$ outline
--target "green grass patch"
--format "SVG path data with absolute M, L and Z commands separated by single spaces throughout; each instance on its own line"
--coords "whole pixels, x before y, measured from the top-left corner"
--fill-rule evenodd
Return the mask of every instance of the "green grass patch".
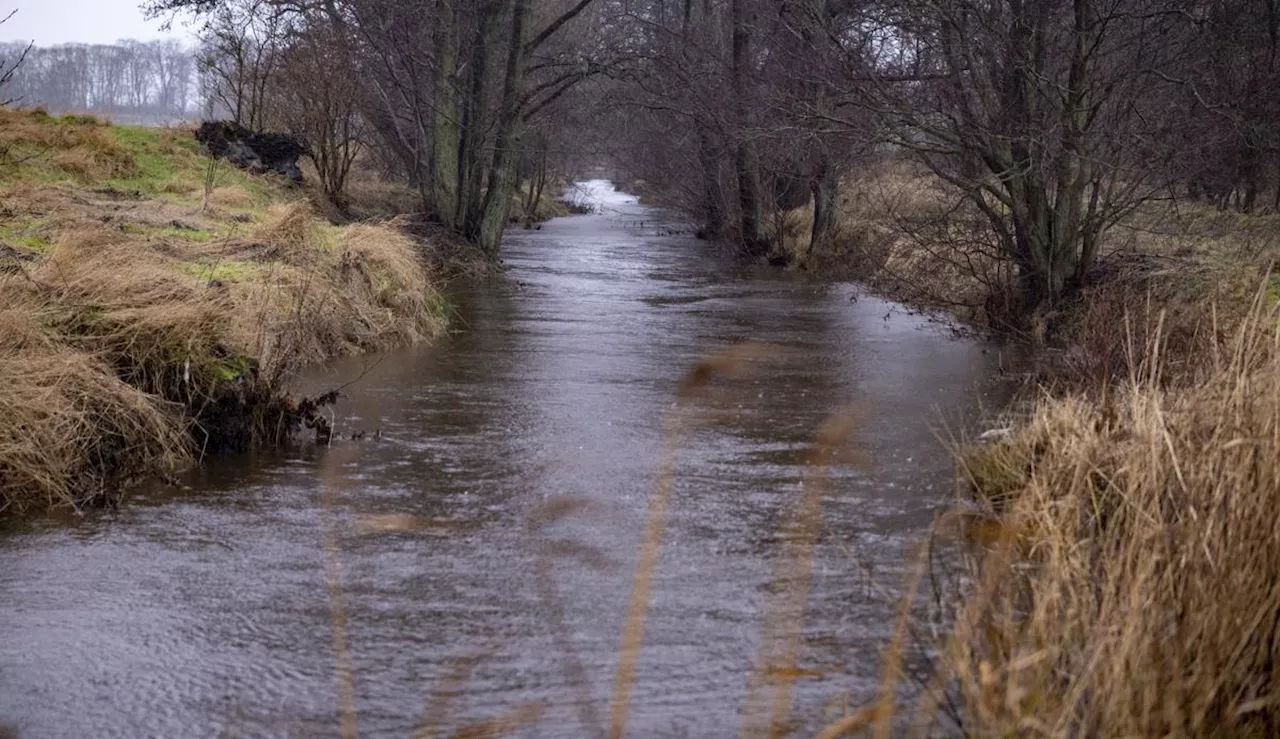
M 202 200 L 210 159 L 202 145 L 189 130 L 167 129 L 132 126 L 120 126 L 113 129 L 117 140 L 132 153 L 137 164 L 136 174 L 107 183 L 122 189 L 134 189 L 161 196 L 179 195 L 182 201 Z M 241 186 L 254 198 L 264 203 L 276 199 L 274 187 L 262 178 L 241 170 L 226 162 L 218 161 L 214 169 L 213 187 Z
M 0 243 L 4 243 L 30 251 L 40 253 L 46 252 L 52 244 L 52 240 L 46 230 L 46 220 L 42 218 L 33 218 L 7 221 L 0 224 Z
M 123 189 L 129 188 L 152 192 L 158 192 L 163 185 L 178 175 L 182 163 L 194 166 L 194 162 L 181 162 L 182 158 L 194 160 L 194 156 L 173 144 L 171 135 L 164 137 L 169 140 L 163 143 L 160 136 L 173 132 L 137 127 L 115 127 L 114 132 L 116 139 L 132 153 L 135 161 L 136 175 L 109 180 L 108 184 Z M 184 153 L 188 156 L 180 157 Z
M 129 193 L 191 205 L 203 202 L 211 159 L 189 129 L 114 125 L 86 116 L 53 117 L 44 113 L 0 109 L 0 183 L 16 185 L 45 185 L 67 183 Z M 233 188 L 244 190 L 238 202 L 217 202 L 218 207 L 255 213 L 271 204 L 306 197 L 283 187 L 277 178 L 249 173 L 221 160 L 213 168 L 212 189 Z
M 329 224 L 320 224 L 317 229 L 317 239 L 316 246 L 321 249 L 328 251 L 334 250 L 337 246 L 340 228 Z
M 82 183 L 76 176 L 64 171 L 54 164 L 54 151 L 33 144 L 18 142 L 4 146 L 0 156 L 0 183 L 11 184 L 21 183 L 40 184 L 54 184 L 68 181 Z
M 92 115 L 86 114 L 66 114 L 53 119 L 41 110 L 34 114 L 39 117 L 43 112 L 43 118 L 52 121 L 65 125 L 90 126 L 104 126 L 109 124 L 102 120 Z
M 226 260 L 213 263 L 191 262 L 178 263 L 177 268 L 180 272 L 208 281 L 243 281 L 252 278 L 266 269 L 266 265 L 256 262 L 233 260 Z
M 435 293 L 433 297 L 429 302 L 429 306 L 428 310 L 433 314 L 441 317 L 447 323 L 452 323 L 461 316 L 458 305 L 448 297 L 442 293 Z
M 26 235 L 16 237 L 11 243 L 26 250 L 42 254 L 48 251 L 52 244 L 51 240 L 47 236 L 39 235 Z
M 210 367 L 210 373 L 219 380 L 226 381 L 234 381 L 246 376 L 250 376 L 257 364 L 253 358 L 241 354 L 226 360 L 213 362 Z

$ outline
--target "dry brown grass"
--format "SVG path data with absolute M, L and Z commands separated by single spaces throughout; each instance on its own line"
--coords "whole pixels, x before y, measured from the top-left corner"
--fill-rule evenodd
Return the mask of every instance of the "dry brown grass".
M 400 346 L 439 334 L 443 327 L 442 302 L 426 270 L 425 249 L 394 224 L 331 227 L 293 193 L 262 179 L 235 173 L 211 197 L 214 205 L 243 210 L 237 217 L 202 205 L 202 194 L 190 192 L 205 160 L 192 150 L 188 132 L 117 128 L 91 120 L 0 109 L 0 147 L 11 156 L 0 174 L 5 206 L 0 218 L 12 255 L 0 276 L 0 311 L 5 349 L 0 382 L 14 389 L 0 404 L 0 510 L 37 509 L 55 505 L 79 506 L 115 493 L 134 476 L 171 469 L 193 453 L 277 440 L 296 425 L 295 408 L 284 395 L 284 382 L 299 366 L 343 354 Z
M 835 232 L 829 242 L 812 247 L 806 236 L 811 217 L 804 208 L 781 216 L 796 222 L 779 231 L 794 264 L 806 271 L 861 280 L 878 292 L 917 309 L 939 313 L 980 331 L 1015 335 L 1038 344 L 1046 343 L 1077 351 L 1057 372 L 1090 381 L 1123 367 L 1123 313 L 1139 305 L 1152 314 L 1164 309 L 1174 351 L 1212 319 L 1204 309 L 1212 304 L 1233 320 L 1247 311 L 1253 288 L 1280 256 L 1280 215 L 1241 215 L 1186 201 L 1154 200 L 1135 210 L 1107 233 L 1085 294 L 1028 324 L 1019 314 L 1014 285 L 1016 270 L 992 238 L 989 224 L 936 176 L 909 160 L 888 156 L 860 167 L 842 182 Z
M 226 185 L 215 188 L 211 193 L 210 202 L 219 207 L 241 209 L 250 208 L 258 204 L 258 199 L 244 187 L 239 185 Z M 193 187 L 191 190 L 197 189 Z
M 0 379 L 6 390 L 0 394 L 0 509 L 50 508 L 58 505 L 79 504 L 109 495 L 131 475 L 141 470 L 166 469 L 185 460 L 189 448 L 178 408 L 155 397 L 141 393 L 117 377 L 110 365 L 96 355 L 52 343 L 38 322 L 41 317 L 0 288 Z
M 269 257 L 294 264 L 302 263 L 315 256 L 315 247 L 323 243 L 322 229 L 309 203 L 302 202 L 274 204 L 266 211 L 263 223 L 254 229 L 251 238 L 253 242 L 262 245 Z
M 1230 330 L 1250 311 L 1252 290 L 1268 279 L 1266 264 L 1209 265 L 1193 263 L 1163 267 L 1153 260 L 1123 256 L 1115 260 L 1116 269 L 1101 282 L 1084 289 L 1083 293 L 1056 314 L 1051 347 L 1041 347 L 1037 356 L 1040 381 L 1069 388 L 1096 388 L 1127 375 L 1135 359 L 1132 348 L 1153 340 L 1151 332 L 1159 325 L 1163 354 L 1162 382 L 1178 382 L 1205 370 L 1204 357 L 1229 336 Z
M 275 249 L 241 241 L 190 246 L 178 261 L 164 242 L 140 242 L 112 229 L 66 231 L 47 255 L 0 279 L 7 350 L 14 358 L 0 364 L 0 382 L 18 388 L 13 408 L 5 408 L 13 436 L 0 443 L 0 470 L 26 470 L 0 475 L 0 507 L 23 508 L 56 501 L 77 504 L 97 495 L 96 488 L 108 484 L 110 469 L 100 445 L 119 445 L 113 461 L 124 475 L 179 460 L 187 446 L 173 442 L 192 421 L 215 448 L 237 442 L 225 436 L 253 436 L 253 429 L 238 425 L 222 429 L 219 408 L 229 387 L 264 382 L 269 388 L 238 391 L 257 397 L 279 391 L 281 381 L 302 365 L 342 354 L 401 345 L 436 335 L 444 324 L 412 240 L 390 227 L 354 226 L 338 230 L 337 247 L 294 240 Z M 86 474 L 68 472 L 86 466 L 99 473 L 94 485 L 85 484 Z M 63 417 L 79 407 L 78 426 Z M 94 438 L 95 423 L 112 442 Z M 287 261 L 273 252 L 286 251 Z M 102 392 L 88 392 L 96 383 Z
M 133 159 L 128 151 L 120 147 L 93 147 L 83 146 L 72 150 L 60 152 L 52 156 L 52 161 L 55 166 L 65 172 L 76 175 L 86 180 L 105 179 L 127 176 L 134 172 L 135 166 Z
M 767 229 L 776 250 L 786 255 L 789 263 L 804 264 L 811 254 L 811 237 L 813 222 L 813 205 L 811 201 L 796 209 L 774 212 L 767 225 Z
M 110 126 L 84 116 L 55 118 L 38 111 L 31 112 L 0 108 L 0 150 L 8 154 L 2 160 L 11 165 L 10 159 L 47 158 L 58 170 L 87 179 L 109 179 L 136 173 L 136 162 L 133 152 L 117 140 Z
M 958 580 L 935 649 L 934 677 L 918 700 L 879 720 L 912 723 L 923 733 L 956 726 L 973 736 L 1274 736 L 1280 723 L 1280 681 L 1274 667 L 1280 652 L 1280 533 L 1275 512 L 1280 506 L 1280 332 L 1276 311 L 1259 295 L 1253 310 L 1228 338 L 1215 343 L 1193 379 L 1173 389 L 1163 380 L 1165 346 L 1154 330 L 1129 380 L 1099 398 L 1079 395 L 1042 399 L 1023 428 L 1007 441 L 966 453 L 964 470 L 980 506 L 981 548 L 969 577 Z
M 79 504 L 94 497 L 116 477 L 158 468 L 180 460 L 188 447 L 179 440 L 189 422 L 201 427 L 196 439 L 215 448 L 254 436 L 253 418 L 223 429 L 222 408 L 227 396 L 265 398 L 282 390 L 280 383 L 301 365 L 342 354 L 401 345 L 436 335 L 444 324 L 414 242 L 393 227 L 362 225 L 336 229 L 335 245 L 325 242 L 321 227 L 300 217 L 306 211 L 290 205 L 255 235 L 279 243 L 224 241 L 178 247 L 164 240 L 143 241 L 112 228 L 65 230 L 47 254 L 0 278 L 6 361 L 0 364 L 0 383 L 17 388 L 5 410 L 10 434 L 0 449 L 0 507 L 26 508 L 56 502 Z
M 650 496 L 645 533 L 633 583 L 610 704 L 610 716 L 607 736 L 611 739 L 620 739 L 625 735 L 636 670 L 643 641 L 653 585 L 660 557 L 677 470 L 678 456 L 689 434 L 700 420 L 695 409 L 690 407 L 690 402 L 699 398 L 711 382 L 719 377 L 741 374 L 748 369 L 751 362 L 767 354 L 767 348 L 759 345 L 745 344 L 730 347 L 697 363 L 682 380 L 677 391 L 677 403 L 664 421 L 664 449 L 653 492 Z
M 774 593 L 765 614 L 759 655 L 749 686 L 740 736 L 746 738 L 762 736 L 780 739 L 790 733 L 793 688 L 798 678 L 805 671 L 800 666 L 801 641 L 813 574 L 813 553 L 823 526 L 822 515 L 823 499 L 829 494 L 830 468 L 844 452 L 856 427 L 862 419 L 860 414 L 851 408 L 836 412 L 824 423 L 806 460 L 806 473 L 801 495 L 781 528 L 780 536 L 785 546 L 776 563 L 772 589 Z M 849 460 L 865 468 L 870 460 L 851 456 Z
M 341 228 L 336 239 L 336 252 L 339 256 L 338 269 L 346 284 L 345 296 L 350 310 L 368 329 L 368 335 L 385 344 L 403 345 L 437 334 L 442 330 L 441 317 L 435 309 L 441 298 L 429 279 L 413 239 L 394 225 L 357 224 Z
M 942 181 L 920 166 L 894 156 L 866 162 L 842 181 L 832 232 L 826 242 L 815 246 L 808 243 L 813 214 L 808 207 L 789 213 L 783 228 L 775 227 L 792 264 L 811 273 L 862 280 L 879 292 L 915 308 L 948 314 L 963 323 L 985 329 L 1005 322 L 1010 265 L 1000 257 L 981 218 L 968 210 Z
M 375 218 L 391 213 L 414 213 L 423 210 L 422 198 L 415 190 L 397 182 L 387 180 L 379 175 L 370 161 L 357 160 L 347 184 L 346 193 L 346 210 L 351 218 Z

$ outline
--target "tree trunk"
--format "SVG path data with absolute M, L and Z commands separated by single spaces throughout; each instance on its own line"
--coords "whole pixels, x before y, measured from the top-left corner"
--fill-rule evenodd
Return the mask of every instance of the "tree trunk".
M 541 152 L 536 176 L 534 182 L 530 185 L 532 206 L 529 210 L 529 215 L 534 216 L 540 204 L 543 193 L 548 180 L 547 155 L 546 145 L 544 141 L 544 147 Z
M 458 104 L 455 78 L 457 63 L 457 23 L 452 0 L 439 0 L 435 43 L 436 49 L 435 106 L 433 139 L 432 202 L 434 215 L 448 228 L 456 229 L 458 225 L 459 147 Z
M 469 73 L 459 154 L 460 170 L 459 190 L 460 196 L 456 218 L 463 236 L 472 241 L 478 240 L 481 229 L 484 161 L 483 157 L 484 129 L 484 106 L 488 85 L 488 50 L 493 43 L 500 7 L 497 0 L 486 0 L 480 8 L 477 19 L 477 37 L 473 44 L 469 63 Z
M 828 238 L 834 223 L 839 173 L 826 139 L 825 125 L 835 114 L 824 79 L 817 78 L 805 84 L 805 93 L 812 107 L 811 135 L 816 154 L 810 185 L 813 199 L 813 222 L 810 237 L 810 249 L 818 246 Z M 831 27 L 832 17 L 826 0 L 810 0 L 800 25 L 804 44 L 819 69 L 827 68 L 830 51 L 827 40 L 836 33 Z
M 704 190 L 703 194 L 705 221 L 702 233 L 708 238 L 716 238 L 723 234 L 725 229 L 725 211 L 720 178 L 720 162 L 715 153 L 707 126 L 699 122 L 697 126 L 699 146 L 698 152 L 704 179 Z
M 523 49 L 525 19 L 529 0 L 512 0 L 510 43 L 501 99 L 501 107 L 495 141 L 495 148 L 483 204 L 483 214 L 477 241 L 486 254 L 496 258 L 510 209 L 511 198 L 515 188 L 517 155 L 520 131 L 519 93 L 522 86 L 525 66 Z
M 760 183 L 757 158 L 752 145 L 742 140 L 736 145 L 734 163 L 738 187 L 742 246 L 746 253 L 753 256 L 762 256 L 768 251 L 769 243 L 764 231 L 763 207 L 760 195 Z
M 820 157 L 816 176 L 811 183 L 814 207 L 810 244 L 812 249 L 827 239 L 833 226 L 837 193 L 838 180 L 828 154 L 824 150 Z
M 764 222 L 758 159 L 754 144 L 748 136 L 749 120 L 748 96 L 750 84 L 748 77 L 750 31 L 745 6 L 747 0 L 732 0 L 731 8 L 732 22 L 731 54 L 734 100 L 734 112 L 736 120 L 734 162 L 738 191 L 740 225 L 742 245 L 748 255 L 761 256 L 768 251 L 769 243 L 764 231 Z

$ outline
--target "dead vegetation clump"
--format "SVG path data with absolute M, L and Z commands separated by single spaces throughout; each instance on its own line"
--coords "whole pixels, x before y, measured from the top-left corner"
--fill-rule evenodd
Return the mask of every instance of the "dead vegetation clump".
M 1163 380 L 1165 344 L 1158 329 L 1134 361 L 1131 376 L 1101 397 L 1043 397 L 1026 425 L 1005 441 L 968 451 L 962 469 L 977 501 L 983 534 L 971 574 L 956 581 L 934 644 L 934 674 L 914 706 L 898 706 L 901 717 L 931 728 L 958 726 L 968 735 L 1121 736 L 1273 736 L 1280 721 L 1280 681 L 1274 669 L 1280 650 L 1280 531 L 1275 513 L 1280 503 L 1280 326 L 1262 295 L 1230 338 L 1215 343 L 1194 380 L 1174 388 Z
M 318 418 L 322 405 L 337 398 L 292 398 L 285 392 L 288 379 L 301 366 L 348 353 L 391 348 L 437 335 L 443 328 L 443 303 L 425 266 L 428 250 L 395 223 L 330 226 L 292 192 L 265 179 L 231 171 L 212 189 L 211 204 L 238 210 L 234 214 L 207 207 L 202 193 L 181 183 L 199 182 L 208 162 L 183 141 L 188 132 L 108 126 L 95 121 L 0 109 L 0 147 L 11 156 L 0 170 L 0 214 L 0 311 L 4 332 L 0 382 L 14 389 L 0 407 L 6 428 L 0 444 L 0 510 L 34 509 L 61 504 L 77 506 L 115 494 L 133 477 L 168 470 L 192 455 L 282 442 Z
M 275 375 L 334 356 L 401 346 L 438 335 L 444 329 L 443 300 L 432 283 L 421 254 L 423 248 L 395 222 L 328 227 L 320 225 L 306 204 L 297 203 L 272 209 L 270 219 L 252 233 L 250 240 L 211 244 L 203 250 L 198 260 L 217 275 L 220 268 L 236 265 L 225 280 L 214 280 L 228 289 L 236 303 L 257 308 L 242 312 L 236 323 L 241 342 L 256 346 L 255 353 Z
M 259 200 L 243 186 L 237 185 L 222 185 L 214 188 L 210 195 L 210 203 L 224 208 L 241 209 L 251 208 L 258 204 Z
M 128 151 L 117 148 L 94 148 L 85 147 L 59 153 L 52 157 L 53 164 L 62 171 L 76 175 L 85 180 L 108 179 L 127 176 L 134 171 L 134 161 Z
M 47 317 L 1 285 L 0 290 L 0 380 L 6 391 L 0 394 L 0 510 L 80 506 L 109 496 L 138 472 L 171 468 L 187 459 L 189 447 L 178 407 L 124 383 L 101 357 L 58 344 L 41 324 Z
M 402 345 L 437 335 L 444 323 L 412 238 L 388 226 L 359 225 L 340 228 L 327 244 L 322 227 L 299 216 L 303 209 L 291 206 L 253 235 L 281 240 L 265 246 L 255 240 L 186 245 L 179 253 L 163 242 L 142 242 L 116 229 L 93 228 L 64 232 L 47 254 L 0 278 L 5 311 L 28 319 L 6 321 L 6 345 L 15 359 L 0 366 L 0 382 L 28 388 L 19 408 L 41 408 L 31 398 L 43 391 L 55 404 L 85 403 L 82 390 L 94 382 L 51 382 L 57 373 L 38 369 L 46 362 L 81 378 L 95 376 L 105 391 L 93 401 L 122 405 L 122 397 L 133 393 L 128 407 L 109 416 L 129 425 L 127 431 L 110 432 L 121 444 L 115 456 L 106 456 L 91 438 L 95 422 L 109 432 L 108 415 L 85 411 L 82 428 L 53 420 L 56 410 L 14 421 L 9 428 L 24 429 L 5 444 L 0 459 L 23 460 L 24 469 L 34 470 L 44 458 L 45 472 L 6 476 L 0 504 L 25 508 L 36 491 L 42 501 L 83 502 L 67 490 L 85 489 L 83 473 L 66 479 L 67 465 L 107 471 L 111 460 L 123 475 L 179 459 L 172 440 L 189 428 L 197 451 L 210 452 L 281 441 L 307 420 L 298 416 L 300 403 L 284 396 L 284 383 L 300 366 L 338 355 Z M 51 444 L 45 434 L 68 434 L 66 444 Z M 67 449 L 70 438 L 86 446 Z M 151 432 L 155 443 L 137 440 Z
M 443 299 L 429 281 L 412 238 L 401 228 L 391 225 L 356 224 L 342 228 L 335 241 L 339 276 L 346 287 L 344 295 L 349 311 L 366 329 L 366 336 L 383 346 L 409 344 L 439 333 L 443 328 L 439 307 Z
M 1161 380 L 1165 385 L 1182 383 L 1209 370 L 1203 358 L 1229 338 L 1230 331 L 1250 310 L 1252 290 L 1268 280 L 1266 264 L 1223 265 L 1129 253 L 1105 255 L 1098 265 L 1099 279 L 1051 316 L 1053 336 L 1039 348 L 1040 382 L 1075 389 L 1094 389 L 1127 375 L 1133 363 L 1133 345 L 1143 346 L 1154 339 L 1152 332 L 1158 325 L 1163 349 Z
M 298 265 L 316 254 L 314 247 L 322 243 L 320 227 L 308 203 L 293 202 L 273 205 L 266 212 L 263 222 L 253 231 L 251 240 L 264 248 L 263 257 Z
M 943 182 L 920 166 L 897 158 L 888 157 L 870 163 L 842 183 L 833 230 L 822 244 L 809 244 L 813 210 L 808 206 L 795 211 L 783 242 L 791 263 L 808 272 L 863 281 L 881 293 L 917 309 L 946 314 L 967 325 L 983 329 L 1008 328 L 1013 308 L 1010 296 L 1013 268 L 1001 255 L 983 217 L 966 206 Z
M 393 181 L 389 178 L 373 175 L 372 162 L 361 162 L 365 166 L 354 169 L 347 183 L 345 208 L 347 217 L 359 220 L 379 217 L 391 213 L 412 213 L 421 211 L 423 207 L 420 195 L 413 189 Z M 313 176 L 308 176 L 308 180 L 315 180 Z M 311 171 L 304 167 L 304 171 Z

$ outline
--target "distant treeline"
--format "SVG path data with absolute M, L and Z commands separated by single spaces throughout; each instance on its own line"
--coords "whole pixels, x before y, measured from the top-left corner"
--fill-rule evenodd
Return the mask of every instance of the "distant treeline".
M 177 41 L 163 40 L 144 42 L 125 40 L 113 45 L 69 44 L 31 49 L 4 90 L 3 98 L 23 107 L 41 106 L 52 112 L 87 112 L 105 115 L 122 122 L 161 123 L 187 118 L 199 113 L 201 83 L 194 50 Z M 21 56 L 27 45 L 18 43 L 0 44 L 0 58 L 10 60 Z

